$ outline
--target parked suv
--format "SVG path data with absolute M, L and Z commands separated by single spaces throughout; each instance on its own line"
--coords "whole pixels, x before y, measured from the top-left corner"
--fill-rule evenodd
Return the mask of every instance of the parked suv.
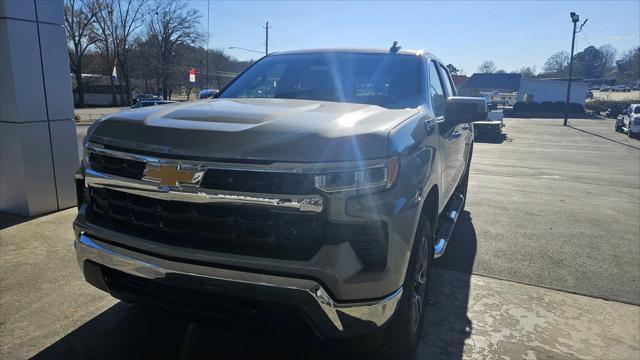
M 77 174 L 79 212 L 74 224 L 77 259 L 88 282 L 118 298 L 133 302 L 157 304 L 195 313 L 242 314 L 241 318 L 260 316 L 274 304 L 298 309 L 321 336 L 340 337 L 385 332 L 385 349 L 395 357 L 405 357 L 415 349 L 422 330 L 426 291 L 433 260 L 444 253 L 458 217 L 464 207 L 473 148 L 473 122 L 487 119 L 487 104 L 485 99 L 458 97 L 445 63 L 427 52 L 403 51 L 394 46 L 390 51 L 332 50 L 302 51 L 271 54 L 258 61 L 232 81 L 210 100 L 132 110 L 106 116 L 88 130 L 82 167 Z
M 615 132 L 627 132 L 628 136 L 632 138 L 636 137 L 640 137 L 640 104 L 631 104 L 626 110 L 622 111 L 622 114 L 617 117 L 615 125 Z

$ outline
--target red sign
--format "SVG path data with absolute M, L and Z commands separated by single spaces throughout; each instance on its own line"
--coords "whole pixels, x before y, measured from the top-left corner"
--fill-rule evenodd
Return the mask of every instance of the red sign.
M 195 83 L 196 80 L 195 79 L 196 71 L 193 67 L 189 72 L 189 81 L 193 83 Z

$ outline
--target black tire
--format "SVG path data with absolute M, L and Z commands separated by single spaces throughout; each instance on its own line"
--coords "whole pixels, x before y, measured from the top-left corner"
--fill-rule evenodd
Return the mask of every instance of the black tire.
M 414 353 L 421 337 L 423 328 L 424 307 L 427 300 L 429 278 L 433 261 L 433 252 L 434 232 L 429 220 L 423 215 L 419 222 L 403 287 L 403 293 L 399 303 L 399 307 L 394 317 L 385 329 L 384 338 L 384 353 L 386 358 L 393 359 L 406 359 Z

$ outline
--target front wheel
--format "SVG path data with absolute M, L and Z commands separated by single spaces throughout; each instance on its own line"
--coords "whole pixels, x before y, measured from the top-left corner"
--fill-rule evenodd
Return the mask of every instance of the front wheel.
M 422 334 L 424 314 L 424 307 L 427 300 L 427 288 L 433 257 L 433 229 L 428 219 L 423 215 L 420 220 L 405 278 L 402 295 L 397 312 L 385 330 L 385 352 L 387 357 L 393 359 L 407 359 L 415 350 Z

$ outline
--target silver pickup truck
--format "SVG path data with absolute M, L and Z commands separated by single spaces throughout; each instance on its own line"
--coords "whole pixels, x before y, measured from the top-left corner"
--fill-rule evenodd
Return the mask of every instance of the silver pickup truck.
M 88 130 L 81 169 L 76 173 L 79 213 L 73 224 L 78 262 L 88 283 L 126 301 L 164 306 L 198 314 L 222 312 L 226 317 L 241 307 L 241 317 L 262 316 L 262 312 L 292 309 L 302 314 L 319 336 L 341 337 L 384 332 L 384 348 L 394 357 L 402 358 L 412 353 L 420 337 L 427 286 L 433 260 L 444 253 L 458 217 L 464 206 L 473 149 L 473 122 L 487 119 L 487 107 L 485 99 L 458 97 L 445 64 L 428 52 L 404 51 L 395 46 L 389 50 L 318 50 L 277 53 L 262 58 L 225 86 L 213 99 L 125 111 L 104 117 Z

